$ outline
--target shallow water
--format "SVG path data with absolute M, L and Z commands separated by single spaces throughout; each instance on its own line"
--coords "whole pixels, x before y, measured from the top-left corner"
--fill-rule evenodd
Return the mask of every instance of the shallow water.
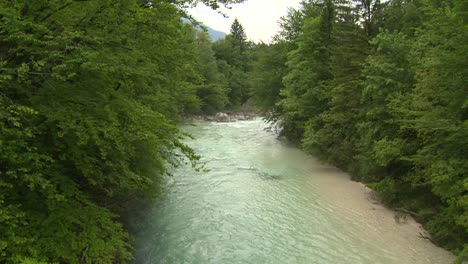
M 363 185 L 350 181 L 348 176 L 315 160 L 301 151 L 277 140 L 275 133 L 263 130 L 267 126 L 259 120 L 225 123 L 196 122 L 196 126 L 187 126 L 183 128 L 196 138 L 186 142 L 202 155 L 209 173 L 195 173 L 189 166 L 178 169 L 166 184 L 164 194 L 142 220 L 143 226 L 136 232 L 137 242 L 135 263 L 335 263 L 384 264 L 451 263 L 454 259 L 452 254 L 433 245 L 429 241 L 418 237 L 424 231 L 411 219 L 402 224 L 395 221 L 393 212 L 373 202 L 369 197 L 369 190 Z

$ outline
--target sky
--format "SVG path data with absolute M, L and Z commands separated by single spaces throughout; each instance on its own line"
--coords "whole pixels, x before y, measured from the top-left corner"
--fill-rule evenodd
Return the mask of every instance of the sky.
M 288 7 L 298 8 L 300 0 L 247 0 L 243 3 L 232 5 L 232 9 L 221 8 L 222 11 L 230 17 L 225 18 L 220 14 L 203 5 L 200 5 L 190 10 L 189 12 L 195 19 L 216 30 L 229 33 L 231 25 L 235 18 L 237 18 L 244 28 L 247 35 L 248 39 L 258 42 L 262 41 L 268 43 L 271 39 L 280 29 L 278 23 L 279 18 L 286 15 Z

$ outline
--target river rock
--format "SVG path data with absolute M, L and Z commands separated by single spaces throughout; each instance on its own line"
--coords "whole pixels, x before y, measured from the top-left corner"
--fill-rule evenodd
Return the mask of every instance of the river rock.
M 230 118 L 226 113 L 220 112 L 216 114 L 214 118 L 214 121 L 219 122 L 230 122 Z

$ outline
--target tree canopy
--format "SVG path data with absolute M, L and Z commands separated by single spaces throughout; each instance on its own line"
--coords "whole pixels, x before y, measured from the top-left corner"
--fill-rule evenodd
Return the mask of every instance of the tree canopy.
M 124 1 L 104 0 L 76 1 L 14 1 L 2 0 L 0 6 L 0 231 L 0 262 L 19 263 L 124 263 L 131 259 L 131 241 L 123 224 L 128 209 L 144 200 L 157 195 L 159 183 L 171 168 L 188 158 L 195 166 L 198 156 L 181 141 L 185 136 L 176 125 L 181 116 L 203 111 L 210 112 L 222 109 L 227 100 L 223 78 L 219 75 L 213 51 L 205 33 L 198 32 L 189 24 L 182 22 L 181 17 L 185 12 L 172 3 L 183 5 L 201 2 L 215 8 L 220 4 L 236 3 L 241 1 Z
M 74 0 L 0 1 L 0 235 L 0 262 L 15 263 L 125 263 L 132 259 L 132 242 L 125 219 L 131 208 L 141 206 L 158 195 L 160 184 L 175 166 L 188 161 L 197 169 L 199 157 L 183 140 L 187 136 L 176 127 L 185 115 L 212 114 L 227 109 L 235 109 L 249 101 L 253 102 L 269 120 L 281 126 L 283 135 L 306 151 L 350 173 L 354 179 L 367 183 L 388 206 L 412 213 L 431 234 L 434 242 L 458 254 L 460 263 L 468 258 L 468 165 L 466 152 L 468 148 L 467 31 L 467 3 L 462 0 L 309 0 L 280 19 L 281 30 L 271 43 L 252 43 L 236 18 L 227 37 L 212 43 L 207 34 L 181 19 L 187 15 L 186 8 L 202 3 L 212 8 L 238 3 L 243 0 Z
M 434 242 L 459 254 L 459 262 L 467 258 L 468 224 L 468 171 L 466 155 L 468 133 L 467 126 L 467 104 L 468 92 L 466 85 L 467 67 L 467 8 L 466 1 L 360 0 L 358 1 L 315 0 L 304 1 L 300 9 L 290 11 L 280 22 L 282 30 L 273 43 L 260 49 L 259 59 L 254 62 L 256 75 L 253 90 L 254 99 L 267 115 L 268 120 L 281 124 L 283 134 L 308 152 L 351 173 L 353 178 L 368 183 L 388 206 L 412 212 L 431 234 Z M 271 77 L 273 72 L 280 73 L 282 77 Z

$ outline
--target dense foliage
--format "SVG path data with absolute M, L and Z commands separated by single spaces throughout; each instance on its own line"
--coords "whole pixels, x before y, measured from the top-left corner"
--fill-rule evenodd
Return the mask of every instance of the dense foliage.
M 158 184 L 171 166 L 177 166 L 184 156 L 195 163 L 198 157 L 180 141 L 185 135 L 178 130 L 175 123 L 180 115 L 205 111 L 215 111 L 222 108 L 227 100 L 222 78 L 218 75 L 214 55 L 206 36 L 180 20 L 185 12 L 180 8 L 200 1 L 179 1 L 53 0 L 24 1 L 2 0 L 0 6 L 0 263 L 124 263 L 131 258 L 131 242 L 122 225 L 123 218 L 128 209 L 146 198 L 157 194 Z M 215 8 L 220 4 L 242 1 L 210 1 L 201 1 Z
M 281 124 L 283 134 L 309 152 L 351 173 L 355 179 L 368 183 L 388 205 L 413 214 L 430 231 L 435 242 L 460 254 L 460 261 L 468 256 L 468 163 L 466 159 L 468 146 L 468 91 L 466 87 L 468 42 L 467 3 L 462 0 L 321 0 L 305 1 L 299 10 L 292 9 L 279 22 L 283 29 L 270 44 L 249 42 L 241 24 L 235 20 L 227 37 L 212 43 L 206 33 L 198 30 L 181 18 L 188 15 L 183 10 L 200 2 L 213 8 L 243 0 L 65 0 L 46 0 L 28 1 L 0 0 L 0 263 L 124 263 L 131 259 L 131 241 L 124 223 L 126 213 L 158 194 L 159 184 L 172 167 L 188 159 L 195 167 L 198 157 L 182 140 L 185 136 L 175 124 L 183 116 L 195 114 L 212 114 L 225 109 L 234 109 L 252 99 L 271 121 Z
M 298 143 L 307 151 L 351 173 L 355 179 L 368 183 L 388 205 L 412 213 L 430 231 L 433 241 L 460 254 L 459 260 L 467 258 L 468 224 L 468 140 L 468 90 L 466 86 L 468 42 L 467 26 L 468 2 L 461 0 L 428 1 L 424 0 L 393 0 L 389 1 L 367 0 L 346 1 L 332 0 L 305 1 L 300 10 L 292 10 L 281 21 L 283 30 L 272 44 L 262 48 L 254 70 L 257 74 L 253 92 L 254 98 L 267 114 L 269 120 L 281 122 L 284 135 Z
M 250 85 L 248 79 L 248 73 L 251 68 L 251 52 L 253 48 L 253 44 L 247 41 L 247 37 L 242 26 L 236 18 L 231 27 L 230 33 L 225 38 L 213 43 L 213 49 L 214 49 L 219 71 L 224 77 L 227 90 L 228 100 L 227 107 L 231 109 L 237 108 L 246 102 L 250 95 Z

